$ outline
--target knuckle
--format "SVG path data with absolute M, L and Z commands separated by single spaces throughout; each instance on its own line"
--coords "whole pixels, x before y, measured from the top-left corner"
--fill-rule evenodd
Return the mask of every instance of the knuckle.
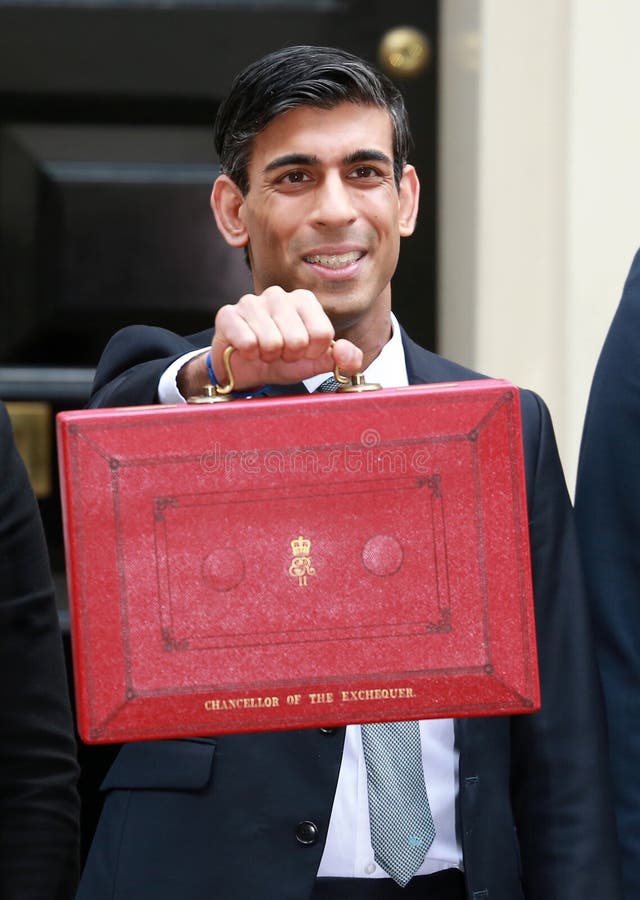
M 300 288 L 293 291 L 292 294 L 296 299 L 305 304 L 309 304 L 320 305 L 319 301 L 316 296 L 312 291 L 308 289 L 304 289 Z

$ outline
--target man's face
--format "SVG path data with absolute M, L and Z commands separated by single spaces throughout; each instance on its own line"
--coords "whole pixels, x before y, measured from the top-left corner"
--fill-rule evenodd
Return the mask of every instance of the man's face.
M 390 280 L 397 265 L 400 237 L 413 231 L 417 201 L 417 180 L 411 167 L 407 167 L 398 190 L 393 177 L 392 125 L 387 111 L 375 107 L 344 103 L 330 110 L 303 107 L 287 112 L 270 123 L 255 139 L 249 166 L 249 189 L 237 211 L 245 230 L 256 293 L 276 284 L 288 291 L 304 287 L 314 293 L 333 322 L 337 332 L 387 318 L 390 306 Z

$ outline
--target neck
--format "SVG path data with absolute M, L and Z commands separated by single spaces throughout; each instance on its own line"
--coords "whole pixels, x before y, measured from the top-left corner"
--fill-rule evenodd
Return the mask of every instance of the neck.
M 352 342 L 363 351 L 363 363 L 362 367 L 363 372 L 379 354 L 386 343 L 390 340 L 392 333 L 390 314 L 390 305 L 381 310 L 376 311 L 375 317 L 368 317 L 364 320 L 360 320 L 347 324 L 338 323 L 334 321 L 335 335 L 336 339 L 344 338 Z

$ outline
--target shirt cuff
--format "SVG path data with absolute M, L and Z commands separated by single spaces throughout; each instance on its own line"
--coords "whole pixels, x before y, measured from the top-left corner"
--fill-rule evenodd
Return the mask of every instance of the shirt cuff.
M 160 378 L 158 385 L 158 396 L 160 403 L 165 404 L 186 403 L 186 398 L 182 396 L 177 385 L 177 376 L 179 371 L 190 359 L 207 352 L 208 347 L 204 347 L 185 354 L 177 359 L 165 370 Z

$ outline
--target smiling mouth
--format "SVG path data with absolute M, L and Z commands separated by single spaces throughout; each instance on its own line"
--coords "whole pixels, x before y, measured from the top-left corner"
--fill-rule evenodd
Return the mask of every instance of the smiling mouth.
M 339 269 L 357 261 L 364 255 L 362 251 L 352 251 L 347 253 L 331 255 L 327 254 L 317 254 L 304 257 L 305 262 L 322 266 L 333 269 Z

